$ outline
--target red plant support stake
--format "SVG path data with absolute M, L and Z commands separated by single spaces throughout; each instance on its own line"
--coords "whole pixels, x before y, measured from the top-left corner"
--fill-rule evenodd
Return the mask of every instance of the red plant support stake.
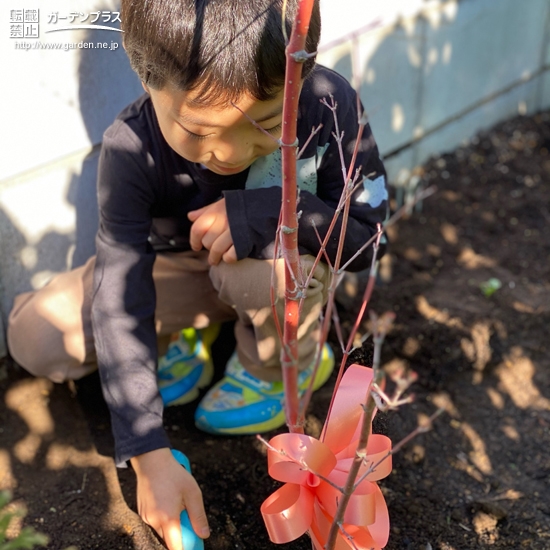
M 283 123 L 281 139 L 282 157 L 282 200 L 281 247 L 285 265 L 285 308 L 283 332 L 282 360 L 286 418 L 289 431 L 293 433 L 303 433 L 303 426 L 297 424 L 299 406 L 298 383 L 298 354 L 297 337 L 299 318 L 300 284 L 301 276 L 298 246 L 297 189 L 296 167 L 297 145 L 297 121 L 298 105 L 301 88 L 302 63 L 307 57 L 305 46 L 314 0 L 300 0 L 286 52 L 286 65 L 283 110 Z

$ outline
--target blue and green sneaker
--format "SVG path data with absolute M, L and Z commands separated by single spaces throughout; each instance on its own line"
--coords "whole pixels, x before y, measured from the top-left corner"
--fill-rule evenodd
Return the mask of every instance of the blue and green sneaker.
M 227 364 L 225 376 L 206 393 L 195 412 L 195 423 L 198 428 L 209 433 L 231 435 L 263 433 L 278 428 L 285 423 L 283 382 L 265 382 L 254 377 L 245 371 L 235 352 Z M 321 361 L 316 376 L 313 388 L 317 390 L 329 379 L 334 367 L 334 357 L 331 349 L 326 343 L 323 347 Z M 314 365 L 299 373 L 298 380 L 300 395 L 305 393 L 310 381 Z
M 186 328 L 177 333 L 169 344 L 167 352 L 159 361 L 157 373 L 157 384 L 165 406 L 178 405 L 188 403 L 197 398 L 199 394 L 199 390 L 209 385 L 212 380 L 214 370 L 210 348 L 220 331 L 220 324 L 214 324 L 204 329 L 197 330 L 193 328 Z

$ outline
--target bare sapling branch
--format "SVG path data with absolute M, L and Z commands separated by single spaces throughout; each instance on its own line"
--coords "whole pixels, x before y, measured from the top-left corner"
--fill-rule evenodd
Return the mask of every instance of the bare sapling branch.
M 327 415 L 327 422 L 330 417 L 336 394 L 336 391 L 340 383 L 350 353 L 353 346 L 354 339 L 373 292 L 376 280 L 377 268 L 377 258 L 380 240 L 382 234 L 379 226 L 377 236 L 378 236 L 373 245 L 373 250 L 372 254 L 371 267 L 367 284 L 363 297 L 360 309 L 358 313 L 353 327 L 348 338 L 346 347 L 343 351 L 343 355 L 335 384 L 335 390 L 333 394 Z M 327 312 L 329 307 L 332 309 L 334 302 L 334 298 L 335 284 L 333 289 L 331 288 L 332 293 L 330 295 L 329 301 L 327 305 Z M 328 326 L 327 333 L 328 335 Z
M 360 125 L 359 131 L 355 141 L 351 163 L 348 171 L 346 167 L 344 159 L 338 120 L 336 112 L 337 104 L 331 95 L 331 101 L 330 105 L 324 97 L 321 102 L 329 108 L 332 112 L 336 130 L 333 134 L 337 140 L 344 185 L 340 199 L 332 220 L 324 239 L 321 244 L 320 251 L 316 258 L 312 269 L 308 278 L 304 284 L 304 288 L 307 288 L 317 265 L 323 254 L 326 258 L 326 246 L 331 236 L 342 211 L 344 210 L 344 214 L 343 218 L 347 220 L 349 213 L 349 206 L 347 213 L 344 209 L 346 204 L 348 204 L 352 194 L 360 183 L 356 181 L 359 177 L 360 173 L 360 168 L 356 168 L 356 174 L 352 182 L 349 182 L 354 166 L 362 135 L 364 125 Z M 341 258 L 341 253 L 345 236 L 346 221 L 342 226 L 338 248 Z M 338 271 L 339 262 L 338 258 L 332 271 Z M 319 240 L 321 240 L 316 227 L 314 228 Z
M 343 351 L 343 356 L 334 390 L 337 389 L 343 373 L 347 359 L 353 348 L 354 339 L 373 292 L 377 274 L 377 259 L 380 240 L 384 230 L 396 223 L 412 206 L 406 205 L 397 210 L 383 225 L 378 227 L 377 231 L 339 270 L 331 265 L 331 271 L 333 275 L 327 304 L 326 323 L 323 324 L 321 341 L 325 341 L 328 333 L 333 308 L 334 294 L 338 283 L 337 276 L 344 272 L 351 262 L 364 252 L 368 246 L 373 246 L 373 253 L 371 267 L 360 309 L 348 340 L 348 344 Z M 325 238 L 321 244 L 321 250 L 318 256 L 317 261 L 322 255 L 327 259 L 326 244 L 335 225 L 340 211 L 337 210 Z M 312 383 L 302 399 L 300 410 L 300 418 L 304 417 L 312 395 Z M 414 196 L 412 205 L 433 194 L 437 189 L 433 186 L 418 193 Z M 315 372 L 320 359 L 319 353 L 314 371 Z M 316 228 L 314 228 L 319 240 L 321 240 Z M 309 278 L 304 284 L 307 289 Z M 344 189 L 342 196 L 346 195 L 346 189 Z M 329 416 L 332 406 L 332 401 L 329 410 Z M 352 197 L 349 193 L 347 201 Z M 338 247 L 344 247 L 342 242 Z M 356 140 L 356 149 L 358 143 Z
M 440 408 L 435 411 L 427 420 L 425 424 L 417 426 L 416 428 L 400 441 L 396 444 L 395 444 L 391 450 L 377 461 L 371 464 L 367 469 L 357 480 L 354 487 L 354 490 L 370 475 L 375 472 L 377 467 L 390 457 L 396 454 L 406 445 L 420 434 L 428 432 L 433 427 L 433 421 L 443 413 L 444 409 Z
M 355 177 L 351 179 L 355 167 L 355 163 L 365 125 L 360 124 L 354 147 L 350 166 L 346 168 L 342 143 L 342 134 L 339 130 L 339 125 L 336 110 L 338 105 L 330 95 L 331 103 L 327 102 L 325 98 L 321 102 L 327 106 L 332 112 L 336 130 L 334 134 L 338 147 L 340 157 L 343 180 L 344 185 L 338 207 L 336 209 L 332 220 L 310 273 L 311 277 L 322 256 L 326 256 L 326 246 L 342 213 L 342 217 L 340 231 L 335 261 L 331 268 L 332 275 L 328 295 L 325 318 L 321 328 L 321 337 L 320 342 L 325 342 L 328 335 L 334 304 L 334 297 L 338 281 L 334 275 L 339 272 L 339 268 L 343 252 L 349 214 L 351 195 L 350 189 L 354 189 L 361 170 L 356 171 Z M 298 420 L 303 423 L 305 416 L 313 391 L 313 384 L 321 360 L 322 346 L 319 346 L 310 382 L 305 394 L 301 401 Z M 309 284 L 309 277 L 303 286 L 307 288 Z M 343 371 L 343 367 L 340 368 L 339 379 Z M 377 250 L 373 254 L 376 256 Z M 338 386 L 336 384 L 335 393 Z M 316 227 L 316 232 L 319 237 Z
M 397 408 L 403 404 L 409 403 L 414 400 L 414 395 L 411 394 L 402 399 L 401 397 L 405 392 L 418 378 L 417 373 L 409 369 L 406 373 L 400 368 L 397 372 L 393 373 L 390 377 L 395 384 L 396 388 L 393 395 L 390 397 L 377 385 L 373 385 L 373 396 L 376 400 L 378 409 L 382 411 L 392 410 Z

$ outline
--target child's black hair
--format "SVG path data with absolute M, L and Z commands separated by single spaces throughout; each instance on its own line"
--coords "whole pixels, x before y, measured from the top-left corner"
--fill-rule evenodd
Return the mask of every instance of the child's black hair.
M 159 90 L 168 85 L 184 91 L 194 90 L 194 103 L 205 104 L 224 104 L 238 100 L 244 93 L 260 101 L 272 99 L 283 87 L 285 68 L 285 41 L 282 29 L 282 16 L 283 0 L 122 0 L 121 15 L 124 44 L 133 69 L 147 86 Z M 319 2 L 315 0 L 306 46 L 308 52 L 316 52 L 320 34 Z M 286 29 L 289 36 L 299 0 L 287 0 L 286 17 Z M 315 62 L 313 57 L 304 62 L 303 78 L 310 74 Z

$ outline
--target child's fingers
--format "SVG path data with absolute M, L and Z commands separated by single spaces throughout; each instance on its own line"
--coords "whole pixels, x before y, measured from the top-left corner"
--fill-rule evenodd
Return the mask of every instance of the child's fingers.
M 212 227 L 215 222 L 215 217 L 212 215 L 203 215 L 198 217 L 196 221 L 193 224 L 190 231 L 190 245 L 192 249 L 196 251 L 202 249 L 203 245 L 208 248 L 204 241 L 205 237 L 208 233 Z
M 205 209 L 209 207 L 207 206 L 196 210 L 188 212 L 187 216 L 189 220 L 193 222 L 199 217 L 200 217 L 205 210 Z
M 229 227 L 226 219 L 222 217 L 216 217 L 205 231 L 206 223 L 203 227 L 202 221 L 205 216 L 196 221 L 194 225 L 200 224 L 200 226 L 197 230 L 197 235 L 202 235 L 201 240 L 202 246 L 208 250 L 214 250 L 220 253 L 220 257 L 232 244 Z
M 203 247 L 209 250 L 222 233 L 228 229 L 228 221 L 225 209 L 225 200 L 222 199 L 214 203 L 198 210 L 193 211 L 189 215 L 189 219 L 193 222 L 190 232 L 190 245 L 192 249 L 197 251 L 202 249 Z
M 163 538 L 169 550 L 184 550 L 182 543 L 182 538 L 180 525 L 179 521 L 171 520 L 166 522 L 163 526 L 162 531 Z
M 203 243 L 207 249 L 208 247 L 210 251 L 209 256 L 209 263 L 212 265 L 218 265 L 222 259 L 225 253 L 227 253 L 233 245 L 231 234 L 228 228 L 213 241 L 210 247 L 206 246 L 203 240 Z
M 223 213 L 225 216 L 225 199 L 222 199 L 201 208 L 191 211 L 187 215 L 189 220 L 193 222 L 197 220 L 203 214 L 208 211 L 212 213 L 219 214 Z
M 237 262 L 238 258 L 237 257 L 235 246 L 231 246 L 229 250 L 225 253 L 223 255 L 223 261 L 227 263 L 233 263 Z
M 192 527 L 195 532 L 199 537 L 204 539 L 210 537 L 210 531 L 206 514 L 204 507 L 202 496 L 199 489 L 197 498 L 186 498 L 186 507 Z

